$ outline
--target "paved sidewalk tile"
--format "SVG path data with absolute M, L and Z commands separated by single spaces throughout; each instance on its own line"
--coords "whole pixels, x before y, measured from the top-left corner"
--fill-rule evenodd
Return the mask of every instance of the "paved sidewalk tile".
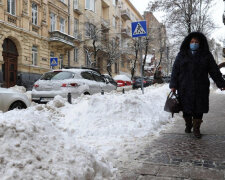
M 191 172 L 190 177 L 193 179 L 210 180 L 224 180 L 224 173 L 221 171 L 220 171 L 213 169 L 206 169 L 200 168 L 194 167 L 196 168 L 191 168 L 190 171 Z
M 158 174 L 160 167 L 156 165 L 147 164 L 143 164 L 143 167 L 142 168 L 137 170 L 137 172 L 136 170 L 137 174 L 146 175 L 154 175 L 154 176 Z
M 190 174 L 190 171 L 188 169 L 179 167 L 171 166 L 161 166 L 158 174 L 156 175 L 159 176 L 169 177 L 184 178 L 188 178 Z

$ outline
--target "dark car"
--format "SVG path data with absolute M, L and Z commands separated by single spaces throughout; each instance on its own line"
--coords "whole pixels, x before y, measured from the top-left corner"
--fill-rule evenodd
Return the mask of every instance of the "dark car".
M 133 82 L 133 87 L 132 85 L 133 89 L 141 88 L 141 77 L 134 77 Z M 151 85 L 152 84 L 152 80 L 150 78 L 144 77 L 143 80 L 143 86 L 146 87 Z
M 104 79 L 108 80 L 109 82 L 110 83 L 117 87 L 117 83 L 110 75 L 104 74 L 106 75 L 102 75 Z
M 164 83 L 169 83 L 171 79 L 171 77 L 169 76 L 165 76 L 162 78 Z

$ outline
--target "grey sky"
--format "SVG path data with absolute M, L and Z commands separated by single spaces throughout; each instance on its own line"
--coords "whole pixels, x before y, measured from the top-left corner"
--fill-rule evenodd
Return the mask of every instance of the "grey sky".
M 224 5 L 223 0 L 216 0 L 216 3 L 214 7 L 213 7 L 211 12 L 212 16 L 212 17 L 217 24 L 219 28 L 214 32 L 212 36 L 218 40 L 220 40 L 220 41 L 225 39 L 225 26 L 222 21 L 222 16 L 224 9 Z M 141 14 L 145 11 L 148 6 L 148 4 L 149 0 L 130 0 L 132 3 Z M 153 13 L 160 22 L 162 21 L 161 17 L 161 13 Z

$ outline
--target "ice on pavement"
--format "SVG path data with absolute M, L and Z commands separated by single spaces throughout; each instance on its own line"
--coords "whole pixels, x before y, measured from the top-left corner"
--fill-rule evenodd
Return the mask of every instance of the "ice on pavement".
M 72 104 L 67 103 L 66 100 L 57 95 L 53 101 L 46 104 L 34 104 L 25 110 L 15 110 L 4 113 L 0 113 L 0 175 L 1 179 L 31 179 L 29 178 L 39 179 L 119 179 L 119 173 L 117 169 L 117 164 L 121 158 L 122 154 L 135 148 L 134 144 L 140 143 L 139 138 L 147 136 L 157 133 L 163 126 L 171 122 L 171 115 L 163 111 L 165 100 L 169 91 L 168 84 L 145 88 L 145 94 L 142 94 L 141 90 L 135 90 L 124 93 L 105 93 L 105 95 L 98 94 L 90 96 L 83 96 L 73 100 Z

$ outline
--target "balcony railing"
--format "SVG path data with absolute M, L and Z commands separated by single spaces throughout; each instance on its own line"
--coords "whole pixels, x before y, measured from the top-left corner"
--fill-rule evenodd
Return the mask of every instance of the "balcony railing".
M 50 43 L 54 43 L 54 45 L 58 46 L 62 46 L 68 48 L 69 48 L 69 49 L 74 47 L 74 37 L 67 34 L 63 33 L 59 31 L 55 31 L 48 33 L 50 34 L 50 38 L 49 39 Z
M 130 12 L 127 10 L 122 10 L 121 13 L 121 17 L 125 20 L 131 20 L 130 16 Z
M 108 20 L 104 20 L 106 19 L 102 18 L 101 21 L 102 26 L 106 29 L 109 29 L 110 27 L 110 21 Z

